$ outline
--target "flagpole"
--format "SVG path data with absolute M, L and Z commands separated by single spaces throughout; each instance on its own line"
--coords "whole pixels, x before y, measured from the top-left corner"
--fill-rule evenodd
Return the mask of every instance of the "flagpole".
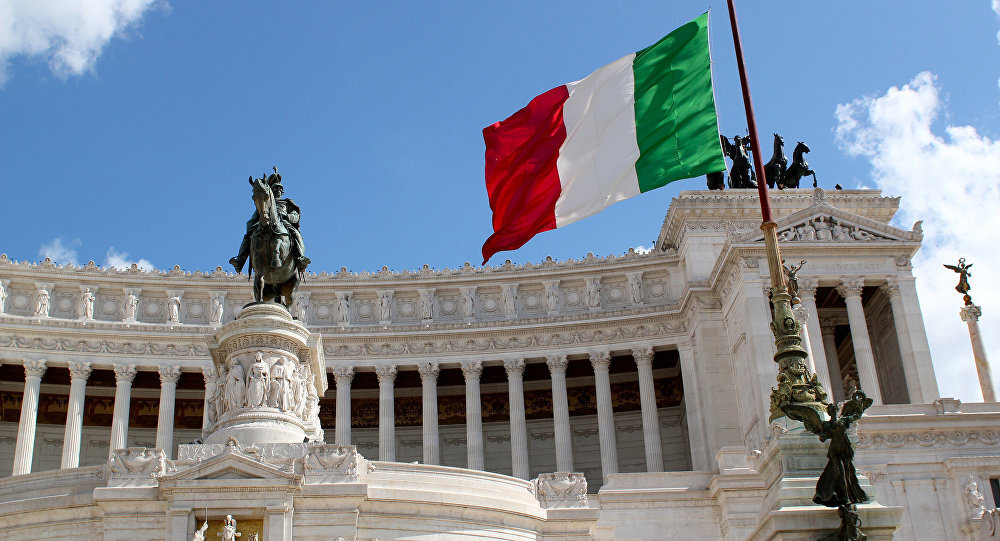
M 771 301 L 774 307 L 773 322 L 771 326 L 777 348 L 774 358 L 779 370 L 777 389 L 772 389 L 770 409 L 770 420 L 785 416 L 781 407 L 788 404 L 799 404 L 809 406 L 824 414 L 826 410 L 824 403 L 827 395 L 808 370 L 806 361 L 808 354 L 801 346 L 800 325 L 792 311 L 792 303 L 782 266 L 782 261 L 776 233 L 776 224 L 773 220 L 762 160 L 737 19 L 733 0 L 727 0 L 753 158 L 754 167 L 762 215 L 761 229 L 764 234 L 764 242 L 772 289 Z

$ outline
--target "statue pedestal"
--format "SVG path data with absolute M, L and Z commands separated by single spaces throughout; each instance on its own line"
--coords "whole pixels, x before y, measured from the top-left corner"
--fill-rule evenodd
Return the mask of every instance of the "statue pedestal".
M 327 389 L 321 336 L 310 332 L 293 318 L 283 306 L 273 303 L 255 303 L 245 307 L 235 320 L 221 327 L 216 333 L 210 347 L 214 368 L 206 402 L 206 420 L 203 436 L 205 444 L 220 444 L 234 437 L 242 445 L 270 443 L 301 443 L 305 441 L 324 441 L 318 417 L 319 399 Z
M 837 509 L 818 505 L 812 501 L 819 476 L 827 462 L 827 443 L 819 441 L 817 436 L 805 430 L 801 423 L 782 417 L 772 423 L 772 436 L 765 447 L 754 461 L 755 468 L 761 477 L 766 490 L 755 529 L 748 539 L 776 541 L 813 541 L 838 530 L 841 521 Z M 901 526 L 902 507 L 886 507 L 874 502 L 875 490 L 864 476 L 859 476 L 859 482 L 869 497 L 869 503 L 857 505 L 857 512 L 862 522 L 861 528 L 870 541 L 891 541 L 894 532 Z

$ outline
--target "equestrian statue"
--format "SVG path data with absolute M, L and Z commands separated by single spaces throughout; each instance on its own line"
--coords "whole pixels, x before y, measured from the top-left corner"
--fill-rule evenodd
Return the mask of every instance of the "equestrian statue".
M 301 213 L 300 209 L 291 199 L 282 198 L 283 188 L 280 175 L 275 166 L 272 174 L 256 178 L 250 177 L 249 182 L 253 188 L 254 213 L 248 221 L 245 234 L 237 255 L 229 260 L 238 274 L 249 257 L 250 263 L 248 271 L 252 280 L 255 302 L 275 301 L 289 308 L 293 301 L 292 294 L 301 280 L 310 261 L 304 254 L 304 243 L 299 229 Z

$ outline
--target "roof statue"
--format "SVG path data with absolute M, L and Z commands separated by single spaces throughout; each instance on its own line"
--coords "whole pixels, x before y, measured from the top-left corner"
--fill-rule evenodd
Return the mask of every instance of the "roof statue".
M 802 176 L 813 175 L 813 188 L 818 186 L 815 173 L 806 161 L 804 155 L 810 152 L 810 148 L 803 142 L 799 141 L 793 151 L 792 165 L 787 165 L 788 160 L 783 151 L 784 141 L 781 135 L 775 133 L 774 137 L 772 158 L 764 167 L 765 177 L 769 188 L 777 187 L 779 189 L 799 187 Z
M 290 198 L 282 198 L 283 189 L 281 176 L 275 166 L 271 175 L 255 179 L 251 175 L 249 182 L 253 188 L 254 213 L 248 221 L 245 234 L 237 255 L 229 260 L 236 270 L 240 273 L 249 256 L 250 263 L 249 274 L 253 279 L 253 289 L 255 301 L 260 302 L 272 299 L 288 308 L 293 302 L 293 293 L 310 261 L 304 254 L 304 241 L 299 231 L 301 210 Z
M 753 176 L 750 159 L 748 154 L 750 150 L 750 141 L 749 137 L 742 137 L 738 135 L 733 138 L 733 143 L 729 142 L 728 138 L 720 135 L 721 142 L 724 154 L 732 160 L 732 165 L 730 169 L 730 188 L 736 189 L 747 188 L 756 188 L 757 186 L 753 179 Z

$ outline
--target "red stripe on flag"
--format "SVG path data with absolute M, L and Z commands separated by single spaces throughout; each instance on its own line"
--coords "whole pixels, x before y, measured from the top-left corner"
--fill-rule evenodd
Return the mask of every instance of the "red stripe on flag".
M 538 233 L 556 228 L 555 204 L 562 190 L 556 164 L 559 150 L 566 138 L 566 131 L 563 121 L 563 105 L 568 97 L 567 87 L 561 86 L 535 97 L 528 105 L 505 120 L 483 129 L 486 146 L 486 185 L 493 215 L 494 232 L 483 245 L 484 265 L 497 251 L 518 249 Z

